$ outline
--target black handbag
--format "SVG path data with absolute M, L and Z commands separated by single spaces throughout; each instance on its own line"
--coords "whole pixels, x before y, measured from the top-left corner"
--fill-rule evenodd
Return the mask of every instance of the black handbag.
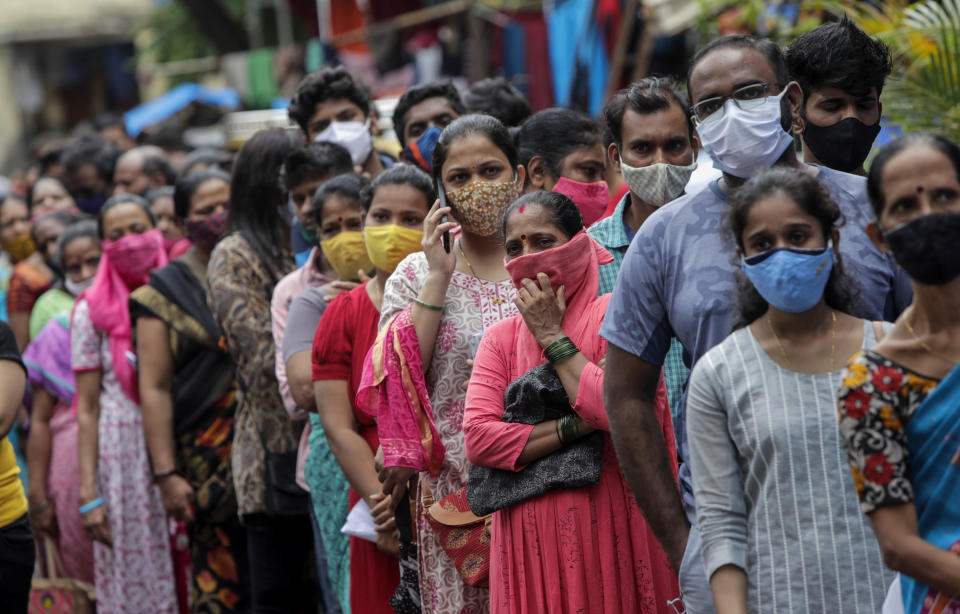
M 467 500 L 472 512 L 478 516 L 483 516 L 553 490 L 575 488 L 597 484 L 600 480 L 603 442 L 603 433 L 597 431 L 529 464 L 520 472 L 470 465 L 466 488 Z M 530 370 L 510 384 L 505 393 L 505 409 L 502 420 L 509 423 L 536 424 L 557 419 L 574 413 L 563 385 L 552 364 L 545 363 Z

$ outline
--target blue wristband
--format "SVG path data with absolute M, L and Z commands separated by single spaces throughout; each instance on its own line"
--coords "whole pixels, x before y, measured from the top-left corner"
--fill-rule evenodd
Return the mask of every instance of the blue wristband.
M 80 506 L 78 510 L 81 515 L 85 514 L 90 511 L 104 504 L 104 501 L 102 497 L 98 497 L 98 498 L 84 505 Z

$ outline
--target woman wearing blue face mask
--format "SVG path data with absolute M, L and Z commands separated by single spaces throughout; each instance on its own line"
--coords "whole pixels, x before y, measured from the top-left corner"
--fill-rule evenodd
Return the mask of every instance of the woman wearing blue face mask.
M 845 361 L 859 350 L 872 347 L 883 334 L 883 325 L 848 315 L 856 293 L 844 273 L 837 250 L 841 212 L 817 180 L 796 169 L 776 168 L 760 172 L 739 190 L 730 209 L 729 225 L 741 262 L 740 318 L 734 332 L 697 361 L 689 381 L 687 425 L 697 517 L 702 534 L 702 553 L 718 613 L 774 611 L 830 611 L 879 612 L 890 579 L 868 525 L 851 497 L 855 491 L 836 426 L 835 392 L 840 385 Z

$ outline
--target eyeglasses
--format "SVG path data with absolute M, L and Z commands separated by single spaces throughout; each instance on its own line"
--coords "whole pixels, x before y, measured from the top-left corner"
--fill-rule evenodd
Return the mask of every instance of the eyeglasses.
M 780 83 L 758 83 L 739 88 L 728 95 L 710 98 L 701 101 L 691 107 L 696 124 L 718 120 L 723 117 L 723 110 L 725 102 L 729 99 L 733 100 L 737 107 L 743 110 L 748 110 L 759 107 L 767 97 L 768 88 L 772 86 L 783 88 Z

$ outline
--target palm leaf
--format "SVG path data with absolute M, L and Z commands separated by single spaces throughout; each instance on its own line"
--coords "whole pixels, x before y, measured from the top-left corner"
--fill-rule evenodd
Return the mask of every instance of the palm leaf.
M 895 63 L 895 71 L 888 81 L 883 94 L 884 114 L 907 131 L 922 130 L 936 131 L 955 140 L 960 140 L 960 0 L 925 0 L 909 6 L 905 0 L 891 0 L 878 7 L 859 2 L 851 4 L 833 1 L 829 10 L 836 12 L 841 8 L 865 31 L 890 45 Z

